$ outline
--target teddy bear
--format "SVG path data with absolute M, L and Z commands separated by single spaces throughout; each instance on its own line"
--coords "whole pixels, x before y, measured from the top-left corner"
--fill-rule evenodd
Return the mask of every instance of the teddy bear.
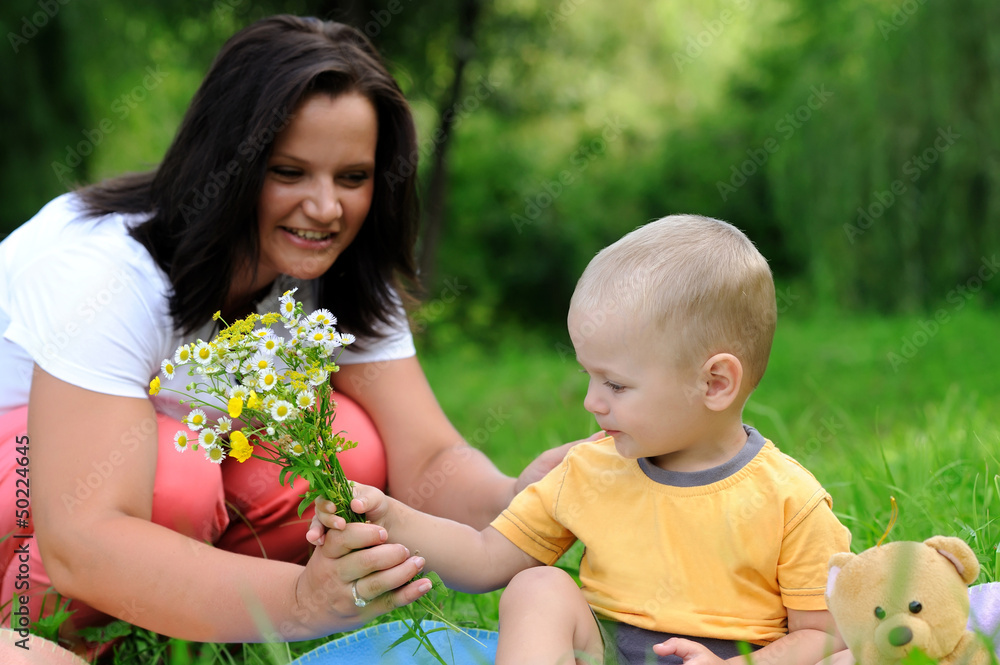
M 980 566 L 974 553 L 964 541 L 955 537 L 935 536 L 922 542 L 901 541 L 873 547 L 859 554 L 839 553 L 830 558 L 826 596 L 828 607 L 852 655 L 862 665 L 896 665 L 915 648 L 944 665 L 988 665 L 990 654 L 975 634 L 966 628 L 970 609 L 968 586 L 978 577 Z

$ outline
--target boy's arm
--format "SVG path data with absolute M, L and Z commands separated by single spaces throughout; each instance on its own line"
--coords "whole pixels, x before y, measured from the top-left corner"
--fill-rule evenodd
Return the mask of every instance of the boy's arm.
M 426 560 L 426 568 L 437 573 L 448 588 L 470 593 L 481 593 L 505 586 L 516 573 L 542 563 L 525 553 L 493 527 L 487 527 L 481 531 L 461 523 L 420 512 L 386 495 L 376 488 L 356 483 L 351 509 L 367 518 L 370 522 L 385 527 L 389 543 L 399 543 Z M 335 516 L 333 502 L 316 500 L 316 520 L 322 525 L 338 530 L 344 528 L 344 519 Z M 315 521 L 306 537 L 315 544 L 320 541 Z
M 674 638 L 653 646 L 654 652 L 661 656 L 675 654 L 683 658 L 685 665 L 750 665 L 815 665 L 823 660 L 838 665 L 849 665 L 853 661 L 829 611 L 812 611 L 796 610 L 788 608 L 788 634 L 752 653 L 749 657 L 738 656 L 725 661 L 716 656 L 703 645 L 686 639 Z

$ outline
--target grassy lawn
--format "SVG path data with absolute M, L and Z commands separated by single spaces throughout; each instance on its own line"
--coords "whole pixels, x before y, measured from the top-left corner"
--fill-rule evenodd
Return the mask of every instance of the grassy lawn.
M 992 416 L 1000 411 L 1000 349 L 997 345 L 1000 316 L 969 307 L 948 312 L 946 323 L 924 318 L 781 318 L 768 372 L 745 411 L 745 420 L 810 469 L 834 496 L 834 510 L 852 532 L 854 552 L 874 546 L 889 522 L 890 495 L 898 502 L 900 514 L 890 540 L 921 540 L 935 534 L 956 535 L 968 541 L 984 565 L 979 582 L 998 580 L 997 549 L 1000 527 L 994 521 L 1000 489 L 1000 426 Z M 591 434 L 595 423 L 582 407 L 586 383 L 565 343 L 514 339 L 499 349 L 471 345 L 421 355 L 427 375 L 449 417 L 469 440 L 489 454 L 502 470 L 513 475 L 544 448 Z M 281 663 L 321 642 L 296 645 L 199 645 L 158 641 L 142 632 L 126 641 L 120 663 Z M 477 597 L 454 593 L 442 602 L 453 617 L 495 629 L 497 593 Z M 580 550 L 575 548 L 563 560 L 571 568 Z

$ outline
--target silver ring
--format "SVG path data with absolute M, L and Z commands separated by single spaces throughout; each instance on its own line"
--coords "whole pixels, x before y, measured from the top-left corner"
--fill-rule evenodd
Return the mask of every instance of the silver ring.
M 355 580 L 352 584 L 352 593 L 355 605 L 359 608 L 364 608 L 369 602 L 362 598 L 358 595 L 357 584 L 358 580 Z

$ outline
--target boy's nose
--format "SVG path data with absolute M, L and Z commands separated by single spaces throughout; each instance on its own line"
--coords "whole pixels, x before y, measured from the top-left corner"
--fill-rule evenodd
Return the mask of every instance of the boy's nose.
M 584 406 L 587 411 L 593 414 L 602 414 L 607 413 L 606 403 L 598 396 L 596 391 L 591 387 L 588 387 L 588 390 L 584 400 Z

